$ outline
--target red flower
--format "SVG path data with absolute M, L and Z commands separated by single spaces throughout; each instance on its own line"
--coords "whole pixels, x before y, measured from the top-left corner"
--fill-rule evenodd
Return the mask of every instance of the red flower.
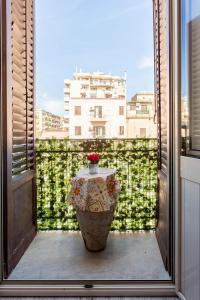
M 99 159 L 100 159 L 100 155 L 96 153 L 92 153 L 87 155 L 87 159 L 92 163 L 94 163 L 92 164 L 98 163 Z

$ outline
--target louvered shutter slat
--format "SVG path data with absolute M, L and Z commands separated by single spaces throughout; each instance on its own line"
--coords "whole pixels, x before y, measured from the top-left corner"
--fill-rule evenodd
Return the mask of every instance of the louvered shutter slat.
M 167 113 L 168 100 L 167 91 L 168 87 L 167 68 L 167 56 L 166 33 L 166 0 L 154 0 L 154 20 L 155 40 L 154 38 L 155 44 L 155 83 L 156 97 L 158 117 L 158 135 L 160 138 L 158 139 L 159 147 L 160 168 L 163 172 L 167 172 L 168 163 L 167 156 Z
M 32 18 L 33 10 L 33 0 L 12 0 L 12 71 L 13 69 L 12 76 L 13 110 L 13 164 L 12 162 L 13 170 L 13 175 L 18 175 L 27 170 L 33 167 L 34 157 L 34 106 L 33 93 L 34 89 L 33 70 L 34 72 L 33 63 L 33 22 Z
M 21 152 L 25 153 L 26 149 L 26 144 L 22 144 L 20 145 L 15 145 L 13 148 L 13 155 L 18 154 L 16 153 L 21 153 Z
M 190 129 L 191 143 L 191 150 L 196 151 L 200 151 L 200 83 L 200 50 L 199 52 L 200 46 L 200 37 L 199 33 L 200 27 L 200 17 L 196 17 L 195 19 L 191 20 L 188 24 L 188 37 L 190 40 L 188 48 L 188 57 L 189 79 L 190 83 L 189 87 L 189 91 L 190 111 L 191 119 L 190 123 L 191 127 Z

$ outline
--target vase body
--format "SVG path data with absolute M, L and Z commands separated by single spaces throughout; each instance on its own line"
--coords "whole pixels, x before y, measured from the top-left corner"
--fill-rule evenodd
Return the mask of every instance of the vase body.
M 98 163 L 89 163 L 89 174 L 97 174 L 98 172 Z
M 110 210 L 101 212 L 95 212 L 81 211 L 77 209 L 76 210 L 77 219 L 79 224 L 84 242 L 87 249 L 88 250 L 93 252 L 100 251 L 104 249 L 105 249 L 107 240 L 113 219 L 114 216 L 115 204 L 111 206 Z

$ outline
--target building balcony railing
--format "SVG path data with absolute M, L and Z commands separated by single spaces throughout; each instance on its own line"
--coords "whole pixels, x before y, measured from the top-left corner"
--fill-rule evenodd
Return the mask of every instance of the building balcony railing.
M 98 115 L 92 114 L 91 114 L 90 118 L 90 122 L 94 122 L 99 121 L 105 122 L 108 121 L 108 116 L 106 115 L 100 115 L 96 114 Z
M 143 114 L 141 115 L 146 114 L 144 115 L 149 114 L 151 113 L 147 110 L 136 110 L 136 114 L 140 114 L 138 115 Z
M 70 87 L 64 87 L 64 93 L 68 93 L 66 94 L 70 93 Z
M 96 82 L 92 81 L 90 83 L 91 86 L 100 87 L 114 87 L 114 84 L 111 82 L 104 82 L 100 81 Z
M 138 111 L 136 114 L 136 111 L 127 111 L 127 113 L 126 117 L 128 118 L 139 119 L 143 118 L 148 119 L 146 118 L 150 119 L 153 119 L 153 114 L 149 112 L 144 112 Z
M 86 156 L 88 152 L 97 152 L 101 154 L 100 167 L 116 168 L 117 176 L 120 182 L 121 190 L 112 226 L 112 230 L 122 231 L 155 229 L 156 220 L 156 204 L 157 182 L 157 144 L 156 139 L 107 139 L 85 140 L 37 140 L 36 147 L 37 183 L 37 197 L 38 201 L 37 208 L 39 230 L 79 230 L 75 212 L 72 206 L 67 203 L 65 199 L 70 190 L 72 179 L 80 168 L 87 165 L 87 161 Z

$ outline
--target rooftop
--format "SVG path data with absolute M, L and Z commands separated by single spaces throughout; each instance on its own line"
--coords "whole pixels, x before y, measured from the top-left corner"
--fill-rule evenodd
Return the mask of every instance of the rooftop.
M 103 73 L 105 72 L 75 72 L 73 75 L 73 79 L 97 79 L 114 80 L 121 80 L 126 81 L 126 73 L 124 73 L 124 76 L 119 76 Z M 65 79 L 66 84 L 68 81 L 69 83 L 69 79 Z

